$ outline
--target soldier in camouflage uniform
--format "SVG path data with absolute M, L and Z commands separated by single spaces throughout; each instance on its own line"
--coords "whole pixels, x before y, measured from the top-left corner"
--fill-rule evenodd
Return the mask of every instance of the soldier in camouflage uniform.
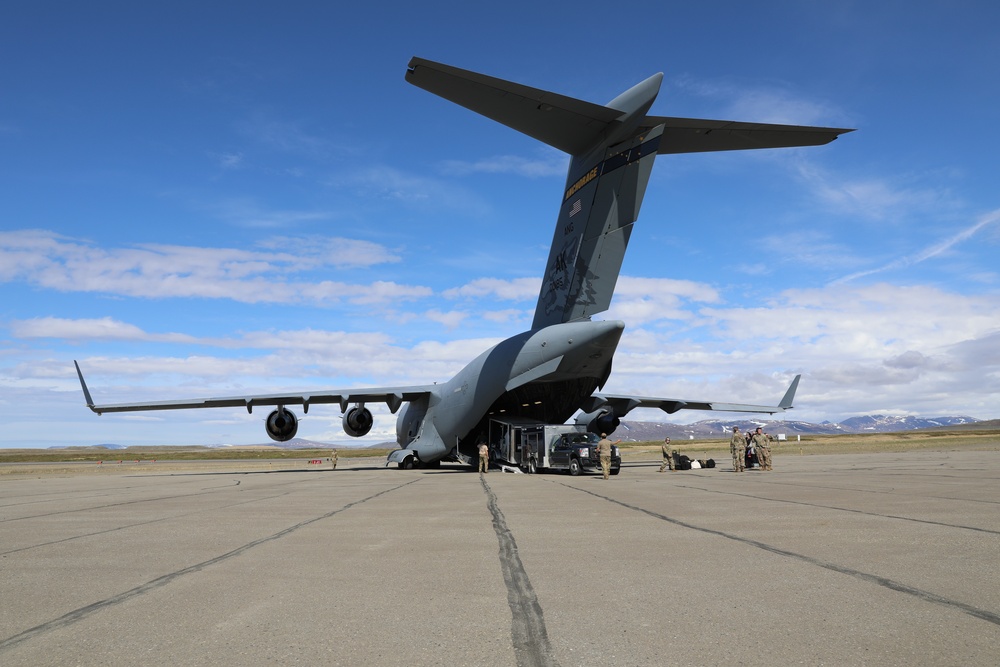
M 331 450 L 331 455 L 330 459 L 332 464 L 332 469 L 335 470 L 337 466 L 338 458 L 338 452 L 335 448 Z
M 601 433 L 601 439 L 598 444 L 598 449 L 603 476 L 605 480 L 609 479 L 611 466 L 612 444 L 605 433 Z M 620 438 L 615 444 L 620 443 Z
M 671 448 L 670 443 L 671 441 L 669 437 L 666 437 L 661 447 L 663 461 L 659 470 L 660 474 L 661 473 L 668 469 L 674 472 L 675 468 L 674 458 L 677 452 L 676 448 Z
M 488 472 L 489 462 L 489 448 L 484 440 L 480 440 L 478 447 L 479 463 L 479 472 L 484 474 Z
M 733 462 L 734 472 L 743 472 L 745 468 L 745 440 L 743 435 L 741 434 L 738 426 L 734 426 L 730 444 L 731 453 Z
M 762 427 L 757 427 L 756 431 L 752 439 L 758 458 L 760 469 L 764 471 L 771 470 L 771 463 L 769 439 L 762 431 Z

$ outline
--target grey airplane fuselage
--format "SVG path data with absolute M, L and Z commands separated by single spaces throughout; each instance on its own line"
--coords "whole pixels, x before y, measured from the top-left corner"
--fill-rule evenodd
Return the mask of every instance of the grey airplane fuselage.
M 494 414 L 516 415 L 553 423 L 561 423 L 568 419 L 588 396 L 607 379 L 611 369 L 611 362 L 624 328 L 622 321 L 581 321 L 553 325 L 519 334 L 503 341 L 473 360 L 449 381 L 436 387 L 427 398 L 404 405 L 397 418 L 397 440 L 400 446 L 412 450 L 423 463 L 439 460 L 455 450 L 471 454 L 479 437 L 485 434 L 487 420 Z

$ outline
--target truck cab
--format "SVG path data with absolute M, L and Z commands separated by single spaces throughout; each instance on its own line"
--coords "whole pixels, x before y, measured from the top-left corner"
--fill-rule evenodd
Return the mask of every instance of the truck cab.
M 600 461 L 598 447 L 600 439 L 596 434 L 585 432 L 560 434 L 550 446 L 548 468 L 568 471 L 572 476 L 591 470 L 600 471 Z M 620 453 L 617 446 L 611 445 L 611 474 L 616 475 L 620 472 L 621 462 Z

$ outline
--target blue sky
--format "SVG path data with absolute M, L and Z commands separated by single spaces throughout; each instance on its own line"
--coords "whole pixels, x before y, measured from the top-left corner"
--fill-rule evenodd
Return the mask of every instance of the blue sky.
M 11 3 L 0 12 L 0 308 L 0 447 L 94 444 L 256 443 L 266 441 L 260 415 L 223 410 L 95 416 L 85 409 L 71 361 L 79 359 L 98 403 L 444 381 L 489 345 L 529 327 L 568 164 L 565 155 L 405 83 L 405 64 L 415 55 L 602 104 L 659 70 L 665 79 L 652 114 L 859 128 L 826 147 L 658 157 L 608 318 L 627 322 L 607 391 L 743 402 L 776 401 L 795 373 L 804 374 L 793 418 L 819 422 L 869 413 L 1000 418 L 1000 139 L 995 128 L 1000 106 L 1000 6 L 990 2 L 799 2 L 636 3 L 362 3 L 352 8 L 309 2 Z M 345 444 L 337 408 L 314 408 L 300 426 L 301 437 Z M 690 422 L 709 414 L 638 411 L 629 418 Z M 392 439 L 394 418 L 384 412 L 369 439 Z

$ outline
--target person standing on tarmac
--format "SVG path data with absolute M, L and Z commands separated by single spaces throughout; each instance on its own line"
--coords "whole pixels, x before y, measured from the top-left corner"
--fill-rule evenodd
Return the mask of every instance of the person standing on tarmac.
M 484 440 L 480 440 L 478 448 L 479 460 L 479 472 L 484 474 L 488 472 L 489 448 Z
M 738 426 L 734 426 L 730 444 L 731 453 L 733 462 L 734 472 L 743 472 L 745 467 L 746 442 L 743 435 L 741 435 Z
M 611 450 L 612 444 L 610 440 L 608 440 L 606 432 L 601 434 L 601 439 L 598 444 L 598 450 L 604 479 L 609 480 L 611 464 Z M 619 439 L 617 442 L 621 442 Z
M 659 470 L 660 474 L 667 469 L 675 471 L 674 456 L 677 452 L 676 448 L 672 448 L 670 445 L 671 439 L 666 437 L 661 447 L 663 461 Z
M 752 439 L 753 444 L 758 457 L 758 463 L 762 471 L 766 471 L 771 470 L 770 448 L 768 438 L 762 431 L 762 427 L 757 427 Z
M 330 458 L 332 466 L 332 470 L 336 470 L 338 459 L 338 453 L 337 449 L 332 449 Z

